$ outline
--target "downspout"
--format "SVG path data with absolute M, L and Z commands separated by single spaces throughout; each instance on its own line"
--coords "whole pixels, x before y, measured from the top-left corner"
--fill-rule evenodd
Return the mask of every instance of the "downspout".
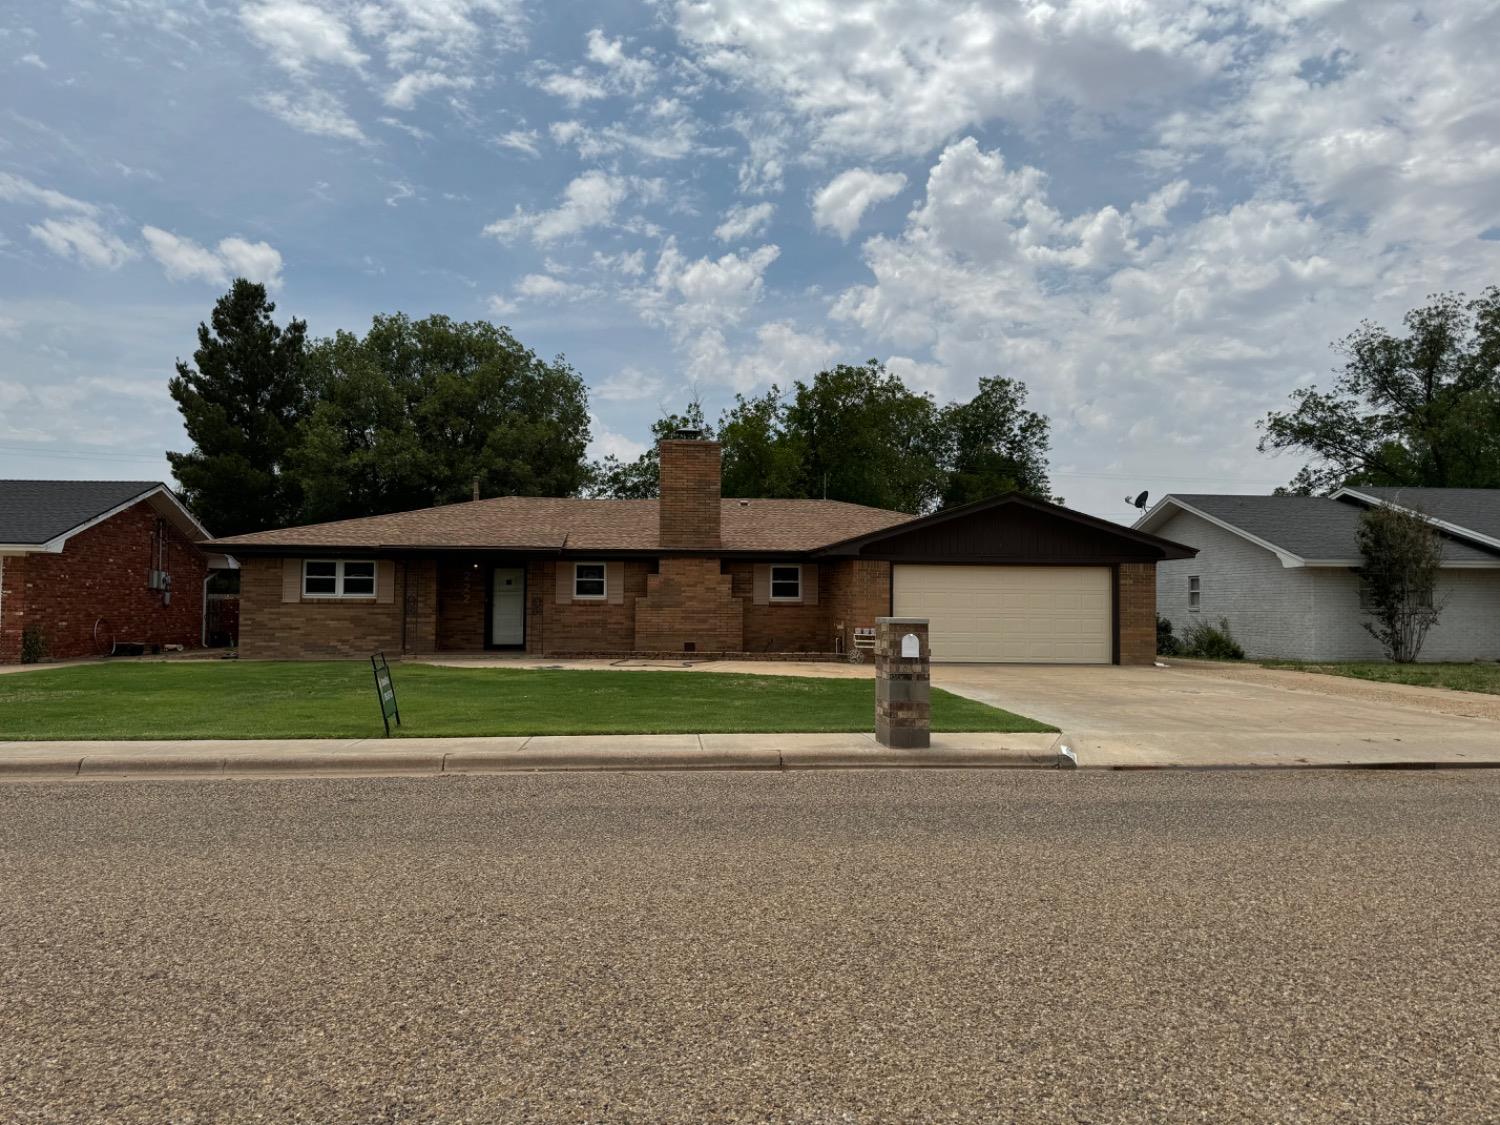
M 202 585 L 202 599 L 200 625 L 200 648 L 207 648 L 207 619 L 208 587 L 215 573 L 211 570 L 207 570 Z

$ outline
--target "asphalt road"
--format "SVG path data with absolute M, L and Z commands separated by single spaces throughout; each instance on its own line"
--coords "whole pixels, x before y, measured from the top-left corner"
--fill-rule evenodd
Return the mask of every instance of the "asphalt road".
M 0 785 L 0 1119 L 8 1122 L 953 1120 L 1476 1121 L 1500 1117 L 1500 772 L 1147 774 L 931 771 L 886 773 L 549 775 L 484 778 L 26 784 Z

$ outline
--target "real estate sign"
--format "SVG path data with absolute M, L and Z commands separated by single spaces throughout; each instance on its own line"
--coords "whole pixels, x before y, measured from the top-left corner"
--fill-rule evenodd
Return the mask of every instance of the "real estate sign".
M 394 686 L 389 667 L 383 652 L 371 656 L 371 660 L 386 736 L 390 735 L 391 718 L 395 718 L 398 728 L 401 724 Z

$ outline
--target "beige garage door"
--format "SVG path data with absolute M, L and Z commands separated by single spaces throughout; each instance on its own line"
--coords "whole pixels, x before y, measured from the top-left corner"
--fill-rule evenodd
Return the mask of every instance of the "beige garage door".
M 1108 663 L 1112 660 L 1110 570 L 1096 567 L 1006 567 L 896 565 L 893 571 L 895 615 L 929 618 L 932 655 L 936 661 L 1075 663 Z

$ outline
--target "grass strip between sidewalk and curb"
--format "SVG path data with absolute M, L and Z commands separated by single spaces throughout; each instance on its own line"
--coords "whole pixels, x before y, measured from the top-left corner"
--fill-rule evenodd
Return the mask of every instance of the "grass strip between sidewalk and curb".
M 392 667 L 403 723 L 391 733 L 402 737 L 863 732 L 873 729 L 874 681 L 730 673 L 468 668 L 403 664 Z M 0 679 L 0 740 L 96 740 L 366 738 L 383 733 L 368 662 L 203 662 L 76 666 Z M 934 733 L 985 732 L 1053 732 L 1049 725 L 934 688 L 931 693 Z

